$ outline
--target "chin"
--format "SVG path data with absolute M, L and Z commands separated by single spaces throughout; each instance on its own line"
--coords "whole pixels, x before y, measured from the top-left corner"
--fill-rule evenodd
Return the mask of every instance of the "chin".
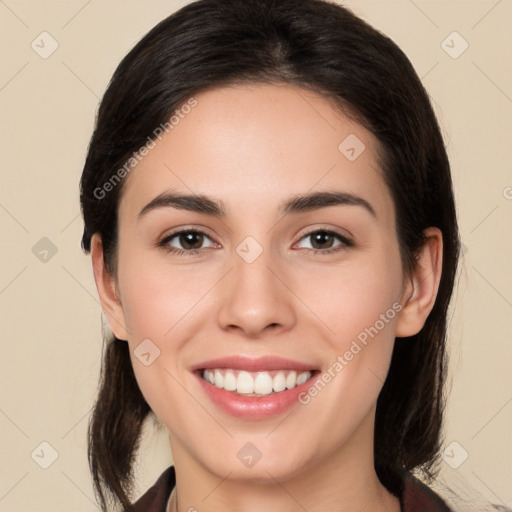
M 229 474 L 229 480 L 247 483 L 262 484 L 275 484 L 276 481 L 283 482 L 295 477 L 301 473 L 310 465 L 314 465 L 316 461 L 309 460 L 302 454 L 297 453 L 295 457 L 290 452 L 298 449 L 296 445 L 285 451 L 284 455 L 279 454 L 269 446 L 268 451 L 271 455 L 265 455 L 265 453 L 261 453 L 259 460 L 250 461 L 250 458 L 244 461 L 245 453 L 250 453 L 250 449 L 244 452 L 244 444 L 240 450 L 237 443 L 237 448 L 230 457 L 224 457 L 224 461 L 220 463 L 218 460 L 205 462 L 202 463 L 212 472 L 224 479 Z M 258 456 L 255 451 L 254 456 Z

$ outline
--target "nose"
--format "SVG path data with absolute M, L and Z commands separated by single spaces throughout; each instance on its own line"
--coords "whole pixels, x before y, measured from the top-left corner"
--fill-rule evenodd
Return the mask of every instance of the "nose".
M 296 323 L 296 316 L 293 304 L 294 294 L 287 284 L 287 276 L 283 269 L 276 261 L 272 261 L 265 250 L 255 261 L 248 263 L 236 253 L 233 254 L 233 268 L 224 281 L 224 285 L 220 289 L 220 306 L 218 312 L 218 321 L 221 328 L 228 331 L 239 331 L 248 338 L 259 338 L 271 332 L 274 337 L 278 332 L 289 330 Z

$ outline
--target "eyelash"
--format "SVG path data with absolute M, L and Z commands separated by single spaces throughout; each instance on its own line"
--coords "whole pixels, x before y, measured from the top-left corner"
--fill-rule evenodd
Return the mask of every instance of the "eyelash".
M 310 253 L 317 255 L 325 255 L 333 253 L 346 248 L 354 246 L 354 242 L 343 235 L 335 231 L 324 229 L 317 229 L 303 235 L 300 240 L 302 240 L 315 234 L 320 233 L 327 235 L 333 235 L 342 243 L 336 247 L 324 250 L 318 249 L 305 249 Z M 192 229 L 184 229 L 186 230 L 177 231 L 167 236 L 158 243 L 158 246 L 161 247 L 168 252 L 178 256 L 185 255 L 195 255 L 204 249 L 195 249 L 189 250 L 173 248 L 168 245 L 171 240 L 182 234 L 187 234 L 191 233 L 196 234 L 203 235 L 211 239 L 206 233 L 200 230 Z

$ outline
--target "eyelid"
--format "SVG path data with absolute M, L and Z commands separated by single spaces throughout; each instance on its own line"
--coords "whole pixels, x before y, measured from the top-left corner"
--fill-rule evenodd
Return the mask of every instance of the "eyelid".
M 301 239 L 305 236 L 319 231 L 322 231 L 336 234 L 337 235 L 348 240 L 354 240 L 355 238 L 354 236 L 348 229 L 335 226 L 328 224 L 312 224 L 302 229 L 297 236 Z
M 158 235 L 158 240 L 162 240 L 167 239 L 180 234 L 184 232 L 196 232 L 204 235 L 208 237 L 213 240 L 213 235 L 211 234 L 209 229 L 204 226 L 200 225 L 185 225 L 170 230 L 168 233 L 166 230 L 164 235 Z

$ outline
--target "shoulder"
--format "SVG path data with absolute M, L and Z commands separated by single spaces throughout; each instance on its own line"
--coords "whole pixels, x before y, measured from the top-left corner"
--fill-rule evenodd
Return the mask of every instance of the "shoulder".
M 436 493 L 423 483 L 409 473 L 408 473 L 403 476 L 402 512 L 452 512 L 452 510 Z
M 170 494 L 175 485 L 175 474 L 174 467 L 170 465 L 160 476 L 153 486 L 133 504 L 132 512 L 165 512 Z

